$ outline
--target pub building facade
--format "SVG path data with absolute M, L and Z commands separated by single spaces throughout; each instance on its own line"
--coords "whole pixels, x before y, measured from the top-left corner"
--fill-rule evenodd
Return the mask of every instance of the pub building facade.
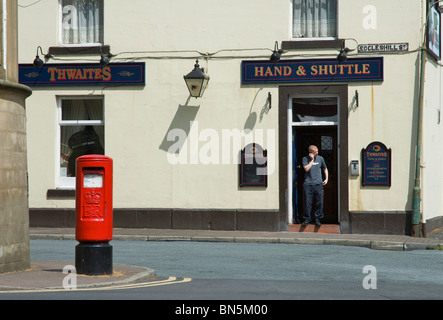
M 235 230 L 297 231 L 302 209 L 303 170 L 300 163 L 310 144 L 316 144 L 328 167 L 329 179 L 325 191 L 323 224 L 318 232 L 330 227 L 341 233 L 403 234 L 421 236 L 443 224 L 443 155 L 441 150 L 443 131 L 440 121 L 442 75 L 440 61 L 440 5 L 423 0 L 357 2 L 349 0 L 294 0 L 269 2 L 264 0 L 226 1 L 196 6 L 189 1 L 132 1 L 124 6 L 116 0 L 61 0 L 53 3 L 39 2 L 27 7 L 27 1 L 21 0 L 19 9 L 20 82 L 34 89 L 27 107 L 30 226 L 75 227 L 75 158 L 87 154 L 103 154 L 113 159 L 113 197 L 114 227 Z M 202 75 L 203 84 L 193 82 L 192 75 Z

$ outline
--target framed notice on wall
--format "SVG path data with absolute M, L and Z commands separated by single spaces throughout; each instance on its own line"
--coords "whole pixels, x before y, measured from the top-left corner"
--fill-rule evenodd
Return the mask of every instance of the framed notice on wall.
M 263 149 L 260 145 L 255 143 L 251 143 L 241 150 L 241 159 L 239 172 L 240 180 L 239 182 L 241 187 L 248 186 L 262 186 L 267 187 L 267 150 L 263 150 Z
M 428 0 L 427 3 L 428 7 L 427 14 L 426 42 L 427 48 L 428 53 L 437 60 L 440 60 L 441 56 L 441 14 L 439 6 L 439 2 L 434 0 Z
M 383 143 L 379 142 L 372 142 L 366 148 L 362 149 L 362 186 L 391 186 L 391 149 L 388 149 Z

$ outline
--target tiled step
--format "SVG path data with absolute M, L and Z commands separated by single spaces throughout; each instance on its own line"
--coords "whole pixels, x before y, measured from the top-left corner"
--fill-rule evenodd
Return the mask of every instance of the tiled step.
M 304 232 L 325 233 L 333 233 L 338 234 L 340 233 L 338 224 L 323 224 L 319 227 L 314 224 L 310 224 L 306 226 L 302 226 L 301 224 L 290 224 L 289 227 L 289 231 L 292 232 Z

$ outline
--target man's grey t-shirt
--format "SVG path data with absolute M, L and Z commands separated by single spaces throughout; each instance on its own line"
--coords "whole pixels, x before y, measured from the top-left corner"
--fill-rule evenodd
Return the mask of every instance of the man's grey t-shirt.
M 311 168 L 308 172 L 305 172 L 305 179 L 304 184 L 313 185 L 321 184 L 323 183 L 322 174 L 322 170 L 326 168 L 326 165 L 323 157 L 318 155 L 317 155 L 314 160 L 313 164 Z M 303 157 L 302 162 L 303 167 L 304 167 L 310 163 L 311 159 L 309 156 L 305 156 L 307 157 Z

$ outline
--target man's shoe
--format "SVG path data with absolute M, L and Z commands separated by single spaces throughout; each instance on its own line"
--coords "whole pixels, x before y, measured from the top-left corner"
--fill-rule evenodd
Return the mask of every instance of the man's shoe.
M 315 225 L 319 227 L 321 226 L 321 223 L 319 219 L 316 219 L 315 221 Z
M 310 223 L 309 222 L 308 220 L 304 220 L 302 224 L 302 226 L 306 226 Z

